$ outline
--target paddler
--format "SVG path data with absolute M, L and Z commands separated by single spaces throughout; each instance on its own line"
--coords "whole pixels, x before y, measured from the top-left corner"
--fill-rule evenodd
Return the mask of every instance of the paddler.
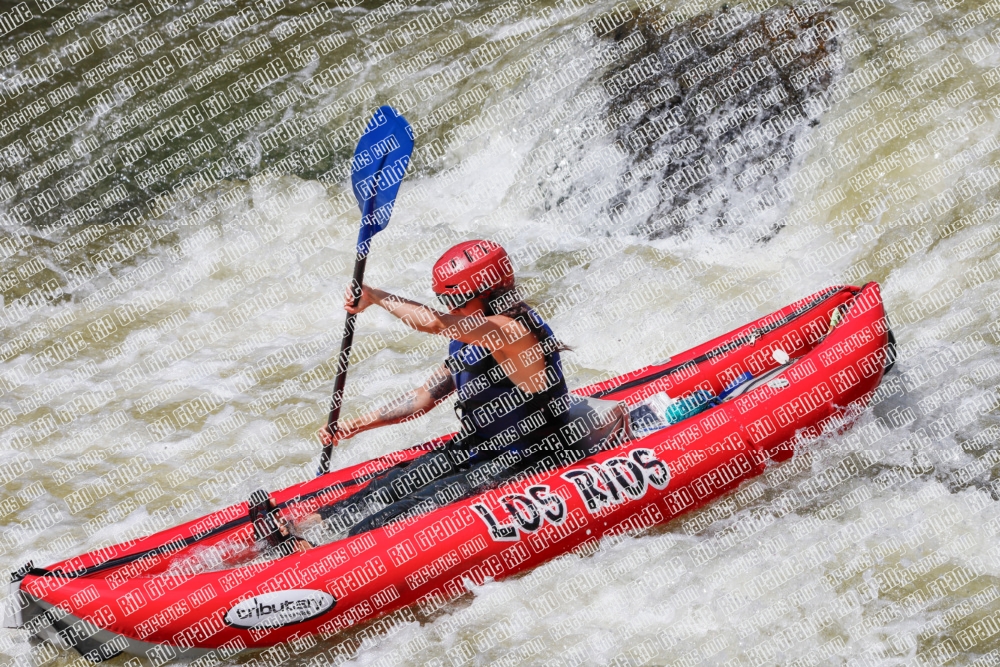
M 447 358 L 422 386 L 368 414 L 341 421 L 333 434 L 326 427 L 319 432 L 324 444 L 338 442 L 375 427 L 394 424 L 423 414 L 457 392 L 456 411 L 463 427 L 447 446 L 387 471 L 351 498 L 318 510 L 330 531 L 352 535 L 384 525 L 402 516 L 422 513 L 450 503 L 533 467 L 541 469 L 580 458 L 584 454 L 565 445 L 559 429 L 566 424 L 569 396 L 558 352 L 566 350 L 540 316 L 518 297 L 512 267 L 505 249 L 489 240 L 474 240 L 458 244 L 443 254 L 433 267 L 433 289 L 447 313 L 364 284 L 356 308 L 349 289 L 345 295 L 345 311 L 358 314 L 375 305 L 382 308 L 418 331 L 451 338 Z M 310 520 L 298 521 L 299 532 L 309 532 Z

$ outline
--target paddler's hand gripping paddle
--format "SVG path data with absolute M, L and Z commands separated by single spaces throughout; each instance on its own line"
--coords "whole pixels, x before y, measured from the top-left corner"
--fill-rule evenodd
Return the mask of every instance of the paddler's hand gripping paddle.
M 357 243 L 357 252 L 352 281 L 353 303 L 356 307 L 361 297 L 361 287 L 371 239 L 387 226 L 400 185 L 407 169 L 414 146 L 412 130 L 405 118 L 390 106 L 384 105 L 375 111 L 357 145 L 352 162 L 352 187 L 361 212 L 361 223 Z M 332 437 L 337 431 L 353 338 L 356 314 L 347 314 L 329 416 L 326 428 Z M 333 443 L 324 446 L 320 461 L 318 474 L 328 473 Z

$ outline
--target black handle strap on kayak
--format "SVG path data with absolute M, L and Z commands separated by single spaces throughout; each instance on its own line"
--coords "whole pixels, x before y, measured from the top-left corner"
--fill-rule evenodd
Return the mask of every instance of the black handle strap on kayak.
M 248 515 L 230 521 L 204 533 L 177 539 L 147 550 L 119 557 L 91 566 L 71 572 L 64 572 L 60 570 L 48 571 L 47 575 L 68 578 L 75 578 L 93 575 L 102 571 L 131 563 L 144 558 L 165 555 L 192 545 L 201 540 L 215 536 L 250 522 L 250 516 Z
M 68 578 L 85 577 L 146 558 L 165 555 L 192 545 L 202 540 L 213 537 L 252 522 L 254 518 L 250 512 L 252 501 L 248 506 L 248 512 L 246 516 L 236 518 L 209 531 L 179 539 L 142 551 L 116 558 L 72 572 L 41 570 L 31 571 L 37 576 L 47 575 Z M 368 482 L 392 469 L 407 465 L 413 460 L 407 460 L 376 472 L 332 484 L 304 495 L 296 497 L 275 505 L 273 510 L 280 510 L 327 493 L 344 489 Z
M 824 302 L 831 297 L 849 288 L 839 287 L 831 290 L 776 321 L 764 327 L 752 329 L 748 334 L 725 343 L 696 357 L 671 367 L 643 377 L 591 394 L 590 397 L 599 399 L 614 393 L 644 385 L 654 380 L 691 368 L 711 359 L 729 352 L 757 340 L 764 335 L 796 319 Z
M 884 369 L 883 376 L 889 372 L 895 365 L 897 357 L 896 339 L 891 329 L 887 329 L 887 358 L 889 362 Z M 888 318 L 886 318 L 887 322 L 888 325 Z
M 24 579 L 26 575 L 32 573 L 39 568 L 34 568 L 33 561 L 29 560 L 11 573 L 10 578 L 10 583 L 16 583 Z
M 281 503 L 276 504 L 274 509 L 283 509 L 295 504 L 297 504 L 331 492 L 337 491 L 370 481 L 375 478 L 393 469 L 408 465 L 415 459 L 410 459 L 398 463 L 382 470 L 340 482 L 335 483 L 309 493 L 294 497 Z

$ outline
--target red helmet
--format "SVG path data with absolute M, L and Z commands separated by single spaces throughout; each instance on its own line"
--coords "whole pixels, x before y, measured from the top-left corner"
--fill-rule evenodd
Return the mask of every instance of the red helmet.
M 506 251 L 496 243 L 486 240 L 471 240 L 456 245 L 445 252 L 433 266 L 433 291 L 439 295 L 465 296 L 467 300 L 477 295 L 500 288 L 505 289 L 513 288 L 515 283 L 514 273 Z

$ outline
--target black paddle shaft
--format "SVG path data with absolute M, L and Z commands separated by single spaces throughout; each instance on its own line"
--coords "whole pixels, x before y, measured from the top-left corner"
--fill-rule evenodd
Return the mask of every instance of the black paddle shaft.
M 354 334 L 356 315 L 348 312 L 345 323 L 345 328 L 338 363 L 330 411 L 327 424 L 327 429 L 331 435 L 336 433 L 342 405 L 343 394 L 346 382 L 346 377 Z M 362 284 L 367 258 L 367 252 L 363 255 L 357 254 L 351 286 L 353 295 L 353 306 L 357 307 L 362 295 Z M 329 472 L 329 465 L 332 453 L 333 443 L 324 445 L 319 466 L 321 474 Z

